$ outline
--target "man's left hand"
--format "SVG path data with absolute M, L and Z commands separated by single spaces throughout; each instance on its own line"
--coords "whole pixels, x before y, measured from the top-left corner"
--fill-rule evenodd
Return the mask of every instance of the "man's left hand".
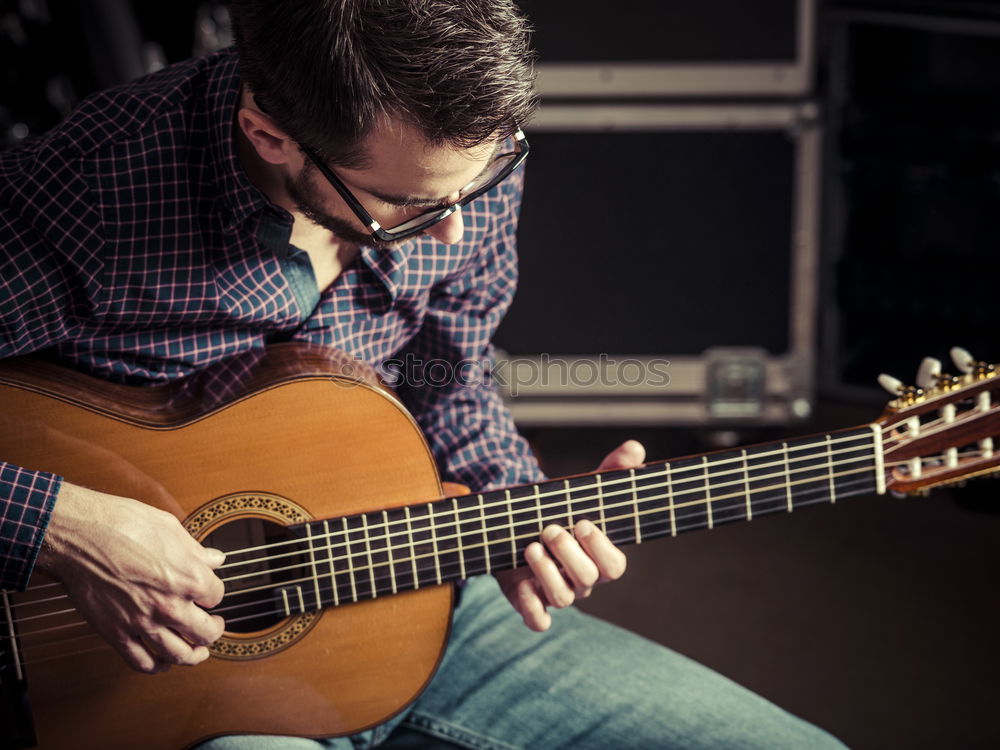
M 548 606 L 559 608 L 569 607 L 577 598 L 587 598 L 596 584 L 618 579 L 626 569 L 626 557 L 595 524 L 585 519 L 575 523 L 572 535 L 565 529 L 557 525 L 546 526 L 541 535 L 541 542 L 532 542 L 525 550 L 524 556 L 529 566 L 497 573 L 496 577 L 505 595 L 530 629 L 541 632 L 547 630 L 551 624 L 551 617 L 547 611 Z M 638 441 L 628 440 L 611 453 L 601 462 L 597 472 L 639 467 L 645 459 L 645 449 Z

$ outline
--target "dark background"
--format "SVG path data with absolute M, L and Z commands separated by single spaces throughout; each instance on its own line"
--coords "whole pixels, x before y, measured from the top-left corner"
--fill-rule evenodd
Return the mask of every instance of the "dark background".
M 997 627 L 1000 520 L 995 482 L 982 481 L 962 491 L 937 491 L 929 498 L 865 497 L 632 549 L 629 573 L 621 583 L 601 588 L 583 607 L 695 658 L 838 735 L 853 748 L 1000 748 Z M 909 380 L 920 358 L 960 343 L 982 358 L 1000 359 L 995 327 L 1000 181 L 1000 2 L 825 2 L 819 14 L 817 75 L 811 96 L 821 104 L 826 130 L 819 317 L 819 408 L 798 434 L 864 423 L 876 417 L 881 399 L 870 385 L 881 370 Z M 657 287 L 650 267 L 677 277 L 735 259 L 722 254 L 735 220 L 712 213 L 717 204 L 685 205 L 687 180 L 647 179 L 648 205 L 616 205 L 613 196 L 587 205 L 636 217 L 622 225 L 622 247 L 588 247 L 584 221 L 567 235 L 559 223 L 579 213 L 579 197 L 533 185 L 529 172 L 523 241 L 563 251 L 524 263 L 525 289 L 573 278 L 608 292 L 564 307 L 535 303 L 510 318 L 550 317 L 567 332 L 563 352 L 614 351 L 618 346 L 680 354 L 748 336 L 740 327 L 780 317 L 787 299 L 787 268 L 748 265 L 748 290 L 719 290 L 727 308 L 700 299 L 687 302 L 703 314 L 685 316 L 683 330 L 670 330 L 677 314 L 637 316 L 623 344 L 614 314 Z M 8 145 L 54 125 L 87 93 L 212 46 L 225 38 L 225 15 L 216 4 L 0 0 L 0 143 Z M 763 59 L 790 54 L 789 0 L 677 2 L 523 0 L 536 21 L 543 62 L 657 58 L 665 60 Z M 547 428 L 528 431 L 546 471 L 556 475 L 590 469 L 625 437 L 639 437 L 655 459 L 708 450 L 714 437 L 707 429 Z M 710 168 L 702 176 L 705 186 L 767 225 L 786 221 L 788 187 L 765 140 L 741 166 L 741 182 L 714 185 Z M 640 222 L 669 217 L 669 208 L 705 216 L 704 254 L 694 258 L 671 255 L 670 233 L 642 233 Z M 584 161 L 586 138 L 534 138 L 532 160 L 561 160 L 602 170 L 609 184 L 633 175 L 611 159 Z M 657 155 L 693 175 L 697 148 Z M 531 325 L 504 335 L 529 352 L 551 344 L 531 340 Z M 793 428 L 744 429 L 742 441 L 778 439 Z M 784 347 L 780 327 L 756 332 L 774 352 Z M 670 37 L 680 18 L 691 31 Z M 916 15 L 928 21 L 915 27 L 901 20 Z

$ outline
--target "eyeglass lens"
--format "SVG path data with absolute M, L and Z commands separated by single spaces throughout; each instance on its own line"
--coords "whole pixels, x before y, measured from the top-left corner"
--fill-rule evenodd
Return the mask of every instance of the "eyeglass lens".
M 519 154 L 514 152 L 500 155 L 489 165 L 488 169 L 467 185 L 460 192 L 460 198 L 471 195 L 485 187 L 490 186 Z M 435 208 L 417 215 L 405 222 L 385 230 L 392 234 L 409 232 L 424 223 L 430 218 L 441 213 L 445 209 Z

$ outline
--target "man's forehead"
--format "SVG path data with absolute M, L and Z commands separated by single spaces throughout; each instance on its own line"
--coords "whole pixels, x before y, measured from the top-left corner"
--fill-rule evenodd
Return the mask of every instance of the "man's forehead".
M 502 140 L 497 139 L 469 148 L 457 147 L 451 144 L 431 142 L 418 130 L 398 121 L 392 121 L 376 129 L 363 143 L 368 162 L 363 168 L 339 170 L 347 181 L 390 203 L 414 205 L 433 205 L 466 186 L 488 167 L 502 146 Z
M 364 148 L 371 158 L 371 166 L 389 166 L 405 162 L 428 172 L 439 172 L 450 168 L 460 172 L 471 163 L 481 163 L 492 158 L 498 150 L 499 137 L 468 148 L 463 148 L 450 143 L 431 141 L 418 129 L 401 120 L 391 119 L 382 122 L 364 141 Z

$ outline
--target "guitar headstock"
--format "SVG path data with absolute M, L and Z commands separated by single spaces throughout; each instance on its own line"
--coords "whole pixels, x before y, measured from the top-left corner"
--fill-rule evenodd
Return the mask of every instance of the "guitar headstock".
M 879 383 L 896 396 L 876 425 L 881 428 L 882 452 L 886 478 L 886 489 L 911 494 L 923 494 L 937 486 L 961 484 L 969 478 L 1000 473 L 1000 378 L 997 365 L 975 360 L 966 350 L 955 348 L 950 351 L 957 374 L 942 373 L 939 360 L 928 358 L 922 363 L 915 385 L 906 385 L 887 375 L 880 376 Z

